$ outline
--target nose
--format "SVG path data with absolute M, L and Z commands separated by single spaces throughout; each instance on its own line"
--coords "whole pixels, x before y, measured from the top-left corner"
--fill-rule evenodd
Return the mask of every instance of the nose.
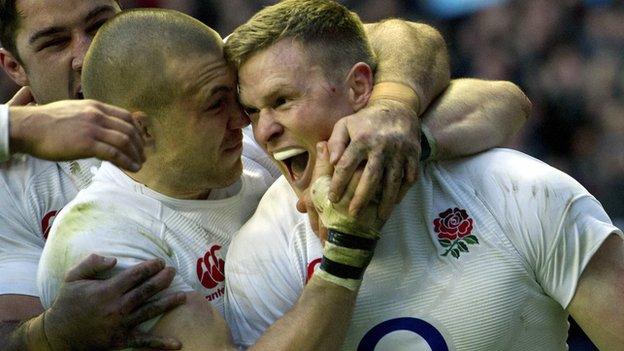
M 273 111 L 266 108 L 259 112 L 258 121 L 253 125 L 253 129 L 254 135 L 258 143 L 262 145 L 267 145 L 271 142 L 278 138 L 283 132 L 283 127 L 276 119 Z
M 86 33 L 81 33 L 74 39 L 72 56 L 73 54 L 72 63 L 72 68 L 74 71 L 81 72 L 83 65 L 85 56 L 90 46 L 92 41 L 92 37 Z

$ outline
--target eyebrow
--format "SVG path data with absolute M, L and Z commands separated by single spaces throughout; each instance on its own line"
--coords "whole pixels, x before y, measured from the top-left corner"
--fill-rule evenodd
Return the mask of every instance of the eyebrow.
M 260 101 L 261 105 L 265 105 L 268 104 L 273 103 L 277 96 L 288 94 L 292 90 L 291 86 L 285 83 L 279 83 L 274 86 L 270 88 L 269 92 L 263 96 Z M 254 106 L 248 106 L 243 103 L 246 107 L 252 107 Z
M 67 29 L 65 27 L 57 26 L 53 26 L 41 30 L 32 35 L 29 39 L 29 44 L 33 45 L 32 44 L 38 40 L 43 37 L 50 36 L 62 32 Z M 109 5 L 101 5 L 90 11 L 84 19 L 84 22 L 88 22 L 94 18 L 105 12 L 114 11 L 113 7 Z
M 212 88 L 208 91 L 206 95 L 202 95 L 204 99 L 209 100 L 213 98 L 216 94 L 223 92 L 228 93 L 230 92 L 234 89 L 225 85 L 219 85 L 221 86 L 216 86 Z

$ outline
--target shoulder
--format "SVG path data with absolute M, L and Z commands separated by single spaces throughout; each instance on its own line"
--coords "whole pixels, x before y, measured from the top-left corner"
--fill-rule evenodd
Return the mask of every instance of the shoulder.
M 159 213 L 159 206 L 156 200 L 142 194 L 133 187 L 117 172 L 108 165 L 98 170 L 93 182 L 86 188 L 80 191 L 76 197 L 60 212 L 54 223 L 49 240 L 53 242 L 58 241 L 61 236 L 65 240 L 84 240 L 85 245 L 90 246 L 91 240 L 95 242 L 106 241 L 113 242 L 112 237 L 122 242 L 132 239 L 132 236 L 124 237 L 130 231 L 145 229 L 151 230 L 156 224 L 155 215 Z
M 228 253 L 228 257 L 235 257 L 240 254 L 244 256 L 250 252 L 280 251 L 288 248 L 292 240 L 293 231 L 302 226 L 305 228 L 307 217 L 296 210 L 296 204 L 297 198 L 284 177 L 277 180 L 267 191 L 262 198 L 254 214 L 233 238 Z
M 58 164 L 58 163 L 39 159 L 26 155 L 14 155 L 10 160 L 0 164 L 0 177 L 5 184 L 15 189 L 24 189 L 35 181 L 45 181 L 46 177 L 52 179 L 65 176 Z
M 516 198 L 529 198 L 540 201 L 565 200 L 581 195 L 589 195 L 586 189 L 570 176 L 541 161 L 520 152 L 513 150 L 500 148 L 481 153 L 471 157 L 450 161 L 439 162 L 432 168 L 442 177 L 473 188 L 477 195 L 489 200 L 493 200 L 503 196 L 510 195 Z

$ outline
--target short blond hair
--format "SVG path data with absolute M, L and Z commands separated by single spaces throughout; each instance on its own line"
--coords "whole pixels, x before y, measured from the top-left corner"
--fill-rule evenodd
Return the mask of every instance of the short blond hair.
M 116 105 L 133 111 L 141 110 L 156 118 L 164 114 L 174 101 L 185 93 L 180 91 L 179 78 L 174 63 L 188 61 L 191 57 L 214 55 L 222 57 L 222 40 L 216 32 L 201 22 L 185 14 L 176 11 L 163 9 L 135 9 L 119 13 L 103 25 L 96 35 L 85 57 L 82 74 L 82 85 L 85 97 Z
M 238 69 L 252 55 L 269 47 L 282 39 L 290 38 L 303 44 L 308 58 L 322 67 L 328 77 L 335 77 L 346 74 L 349 69 L 357 62 L 363 62 L 367 64 L 374 70 L 376 66 L 376 61 L 371 47 L 366 37 L 363 25 L 358 16 L 340 4 L 330 0 L 286 0 L 272 6 L 267 7 L 260 11 L 247 22 L 236 29 L 228 39 L 225 45 L 226 59 L 234 64 Z

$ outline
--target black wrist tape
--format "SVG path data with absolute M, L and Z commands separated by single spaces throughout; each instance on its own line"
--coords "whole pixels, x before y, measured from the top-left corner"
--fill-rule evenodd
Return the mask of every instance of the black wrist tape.
M 324 256 L 323 257 L 319 268 L 332 275 L 339 278 L 348 279 L 352 279 L 361 280 L 364 273 L 366 267 L 361 268 L 348 265 L 336 262 Z
M 373 251 L 376 245 L 377 239 L 371 239 L 344 233 L 330 229 L 329 228 L 327 241 L 334 244 L 338 246 L 354 249 Z

